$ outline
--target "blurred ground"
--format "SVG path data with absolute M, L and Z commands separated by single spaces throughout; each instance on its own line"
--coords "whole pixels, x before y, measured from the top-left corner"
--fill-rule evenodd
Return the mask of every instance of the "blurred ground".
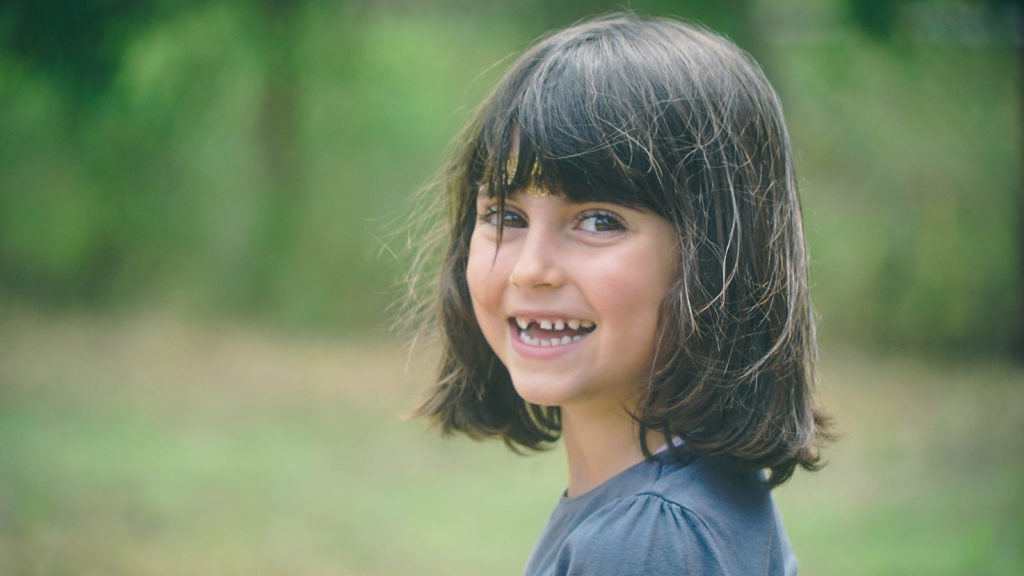
M 422 422 L 401 421 L 425 383 L 430 359 L 416 358 L 408 365 L 403 346 L 390 342 L 289 336 L 238 326 L 202 326 L 160 315 L 114 319 L 3 313 L 0 337 L 0 574 L 351 574 L 517 574 L 565 481 L 560 451 L 522 459 L 507 452 L 500 444 L 438 439 Z M 822 365 L 824 401 L 838 419 L 843 437 L 831 452 L 831 464 L 818 474 L 800 473 L 776 493 L 796 549 L 807 575 L 1021 574 L 1024 569 L 1024 369 L 997 362 L 954 363 L 943 359 L 891 359 L 826 345 Z

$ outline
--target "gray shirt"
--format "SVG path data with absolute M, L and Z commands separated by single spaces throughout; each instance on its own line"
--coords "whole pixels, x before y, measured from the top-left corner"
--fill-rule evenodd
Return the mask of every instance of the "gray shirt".
M 560 498 L 528 561 L 525 576 L 672 575 L 795 576 L 797 563 L 770 491 L 760 473 L 736 473 L 714 458 L 697 456 L 680 447 L 685 458 L 682 464 L 665 451 L 624 471 L 584 495 Z

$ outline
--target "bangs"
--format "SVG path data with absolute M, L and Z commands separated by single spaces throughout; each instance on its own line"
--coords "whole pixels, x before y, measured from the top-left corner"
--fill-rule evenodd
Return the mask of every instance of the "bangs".
M 474 184 L 473 193 L 480 191 L 498 199 L 501 206 L 513 193 L 534 185 L 571 202 L 604 202 L 645 209 L 664 215 L 674 211 L 659 166 L 657 128 L 671 99 L 664 87 L 649 81 L 641 71 L 623 64 L 623 53 L 635 52 L 639 47 L 630 45 L 629 38 L 580 37 L 565 43 L 544 42 L 520 59 L 496 90 L 478 118 L 476 146 L 469 181 Z

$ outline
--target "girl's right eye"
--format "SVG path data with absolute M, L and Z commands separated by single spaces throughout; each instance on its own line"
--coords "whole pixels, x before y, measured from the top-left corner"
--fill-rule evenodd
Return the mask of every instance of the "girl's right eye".
M 503 227 L 512 228 L 526 228 L 526 221 L 521 215 L 506 206 L 501 218 Z M 498 226 L 498 209 L 494 206 L 488 206 L 479 216 L 480 221 L 494 226 Z

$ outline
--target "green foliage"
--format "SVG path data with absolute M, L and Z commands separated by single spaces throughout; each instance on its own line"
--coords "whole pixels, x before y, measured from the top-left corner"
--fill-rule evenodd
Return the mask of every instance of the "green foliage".
M 54 1 L 50 0 L 6 0 L 0 7 L 0 50 L 17 53 L 27 61 L 57 76 L 80 95 L 104 89 L 116 70 L 124 30 L 138 24 L 149 12 L 153 2 L 138 0 L 131 2 L 110 2 L 103 0 Z
M 261 14 L 235 5 L 216 3 L 183 10 L 137 30 L 123 52 L 110 90 L 90 106 L 74 107 L 47 73 L 9 54 L 2 62 L 10 71 L 0 89 L 0 130 L 5 133 L 0 180 L 3 226 L 0 232 L 0 291 L 46 304 L 168 301 L 171 305 L 265 317 L 291 323 L 355 330 L 380 325 L 395 264 L 380 257 L 381 245 L 407 197 L 443 159 L 448 140 L 466 116 L 465 107 L 480 99 L 491 83 L 477 78 L 482 71 L 526 40 L 499 24 L 482 30 L 456 17 L 432 18 L 371 15 L 357 21 L 343 6 L 308 5 L 296 21 L 296 143 L 301 178 L 271 186 L 262 126 L 270 81 L 268 58 L 277 48 L 262 45 Z
M 1006 349 L 1016 330 L 1020 304 L 1020 128 L 1015 51 L 915 44 L 901 44 L 895 52 L 850 34 L 813 48 L 795 47 L 781 52 L 783 87 L 801 175 L 806 224 L 813 260 L 812 275 L 826 330 L 879 344 L 976 349 Z
M 508 57 L 545 29 L 616 6 L 601 2 L 507 5 L 448 2 L 408 10 L 389 4 L 308 1 L 277 11 L 272 2 L 153 3 L 137 10 L 86 12 L 79 17 L 109 18 L 86 30 L 109 39 L 83 57 L 102 64 L 102 74 L 65 52 L 49 52 L 43 37 L 35 44 L 0 44 L 0 295 L 54 307 L 159 305 L 344 331 L 379 328 L 405 262 L 391 258 L 388 245 L 412 192 L 429 180 L 445 158 L 450 140 L 505 67 Z M 845 27 L 842 15 L 877 2 L 822 3 L 810 25 L 788 20 L 780 6 L 741 0 L 713 4 L 654 0 L 632 3 L 636 9 L 701 18 L 766 58 L 787 110 L 798 158 L 813 265 L 814 293 L 827 335 L 927 348 L 1009 348 L 1021 319 L 1020 116 L 1015 53 L 996 36 L 987 44 L 945 43 L 925 34 L 900 34 L 900 13 L 882 14 L 891 34 L 883 45 Z M 6 14 L 0 29 L 19 29 L 28 22 Z M 156 9 L 160 18 L 141 18 Z

